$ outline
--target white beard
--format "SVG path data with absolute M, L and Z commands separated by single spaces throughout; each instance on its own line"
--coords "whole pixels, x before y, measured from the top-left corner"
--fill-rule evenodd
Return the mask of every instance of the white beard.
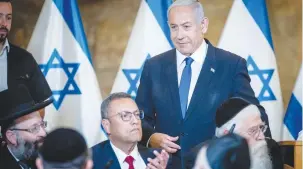
M 268 153 L 268 149 L 267 144 L 265 140 L 261 140 L 263 141 L 258 141 L 258 143 L 252 147 L 250 149 L 251 162 L 251 166 L 250 169 L 272 169 L 272 161 L 271 157 Z

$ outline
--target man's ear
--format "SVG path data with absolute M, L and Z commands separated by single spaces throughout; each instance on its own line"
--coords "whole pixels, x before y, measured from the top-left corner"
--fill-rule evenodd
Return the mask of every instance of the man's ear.
M 42 161 L 39 157 L 36 159 L 36 163 L 37 169 L 43 169 L 43 166 Z
M 207 34 L 206 33 L 208 29 L 208 27 L 209 21 L 207 17 L 204 17 L 202 20 L 201 26 L 201 30 L 203 34 Z
M 110 123 L 108 119 L 102 119 L 101 123 L 104 129 L 109 136 L 110 133 Z
M 7 130 L 5 133 L 6 138 L 10 144 L 14 145 L 15 147 L 17 144 L 17 137 L 15 132 L 10 130 Z

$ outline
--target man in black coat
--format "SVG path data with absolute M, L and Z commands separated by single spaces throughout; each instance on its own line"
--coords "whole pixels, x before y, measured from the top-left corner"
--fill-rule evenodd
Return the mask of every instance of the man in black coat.
M 91 159 L 91 154 L 87 146 L 86 141 L 82 135 L 77 131 L 73 129 L 67 128 L 58 128 L 49 133 L 45 138 L 43 144 L 39 149 L 39 156 L 36 161 L 36 165 L 38 169 L 54 169 L 58 168 L 63 169 L 92 169 L 93 163 Z
M 232 97 L 219 106 L 216 112 L 216 137 L 221 137 L 229 133 L 234 133 L 238 134 L 246 139 L 248 143 L 250 152 L 251 160 L 251 169 L 260 169 L 258 168 L 267 169 L 278 169 L 283 168 L 283 165 L 281 151 L 277 143 L 273 139 L 263 136 L 266 131 L 267 127 L 263 121 L 262 123 L 260 109 L 255 105 L 242 98 L 238 97 Z M 185 157 L 186 161 L 186 168 L 192 168 L 197 155 L 201 148 L 213 140 L 209 140 L 198 145 L 191 150 Z
M 48 84 L 37 63 L 33 57 L 31 53 L 9 42 L 7 37 L 11 28 L 12 18 L 12 9 L 11 0 L 0 0 L 0 62 L 0 92 L 9 88 L 16 88 L 20 84 L 26 84 L 29 90 L 39 90 L 35 92 L 42 93 L 37 99 L 41 102 L 51 98 L 52 93 Z
M 37 147 L 43 140 L 46 135 L 45 129 L 47 124 L 42 118 L 38 110 L 43 108 L 52 103 L 53 99 L 48 99 L 41 101 L 38 99 L 45 97 L 44 93 L 40 93 L 39 91 L 43 90 L 44 86 L 37 86 L 37 90 L 33 89 L 28 85 L 32 84 L 30 79 L 28 83 L 21 83 L 16 87 L 11 87 L 6 90 L 0 92 L 0 128 L 1 132 L 0 137 L 0 168 L 9 169 L 26 169 L 29 167 L 33 169 L 35 168 L 34 161 L 37 156 Z

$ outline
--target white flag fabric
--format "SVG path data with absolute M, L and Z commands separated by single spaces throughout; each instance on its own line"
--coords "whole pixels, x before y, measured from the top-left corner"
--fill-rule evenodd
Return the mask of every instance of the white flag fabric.
M 149 58 L 164 52 L 168 50 L 172 49 L 172 43 L 169 37 L 169 29 L 167 21 L 167 10 L 173 0 L 142 0 L 135 22 L 131 35 L 118 72 L 112 89 L 112 93 L 117 92 L 125 92 L 129 94 L 135 99 L 144 63 Z
M 283 140 L 297 140 L 300 134 L 299 135 L 300 131 L 302 136 L 303 133 L 301 132 L 302 130 L 302 64 L 297 78 L 294 89 L 292 93 L 284 119 L 284 125 Z
M 281 92 L 279 78 L 274 51 L 270 30 L 266 5 L 265 0 L 235 0 L 233 4 L 225 25 L 223 32 L 219 41 L 218 47 L 234 53 L 246 59 L 247 61 L 248 70 L 251 80 L 251 85 L 257 98 L 265 109 L 268 116 L 272 137 L 277 141 L 281 140 L 283 119 L 283 105 Z
M 101 119 L 100 106 L 102 100 L 98 83 L 92 64 L 92 60 L 89 52 L 78 6 L 76 0 L 45 0 L 44 4 L 35 28 L 28 46 L 28 51 L 32 53 L 38 63 L 52 90 L 54 99 L 54 103 L 46 108 L 45 118 L 48 122 L 48 129 L 52 130 L 59 127 L 66 127 L 73 128 L 80 132 L 85 138 L 89 147 L 90 147 L 106 139 L 105 133 L 101 130 Z

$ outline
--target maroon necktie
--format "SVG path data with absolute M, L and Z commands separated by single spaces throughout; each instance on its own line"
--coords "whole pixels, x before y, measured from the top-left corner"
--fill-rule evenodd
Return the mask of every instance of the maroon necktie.
M 134 166 L 133 161 L 134 163 L 134 158 L 131 156 L 127 156 L 124 161 L 127 163 L 128 163 L 129 167 L 128 169 L 135 169 Z

